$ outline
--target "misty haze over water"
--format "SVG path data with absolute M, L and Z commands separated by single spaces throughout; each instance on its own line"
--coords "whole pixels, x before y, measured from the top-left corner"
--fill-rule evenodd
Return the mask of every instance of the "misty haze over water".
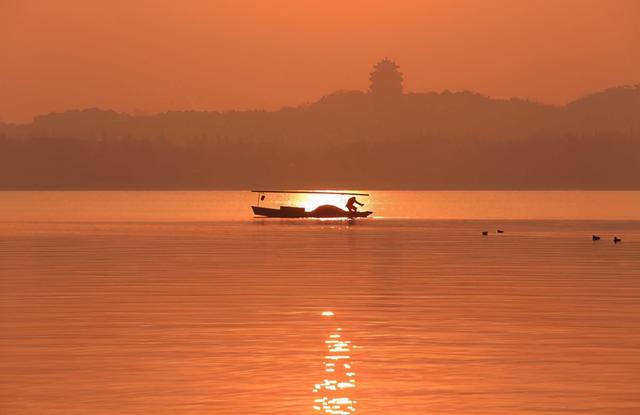
M 640 415 L 640 0 L 508 0 L 290 1 L 185 0 L 181 1 L 0 0 L 0 415 Z

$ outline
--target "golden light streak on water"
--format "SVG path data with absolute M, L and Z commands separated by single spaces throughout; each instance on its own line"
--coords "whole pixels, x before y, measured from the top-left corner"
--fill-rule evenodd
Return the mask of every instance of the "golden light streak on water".
M 337 332 L 342 330 L 342 328 L 337 328 L 329 334 L 329 340 L 325 340 L 325 344 L 328 349 L 329 354 L 325 356 L 325 360 L 323 364 L 325 367 L 325 373 L 330 373 L 333 379 L 325 379 L 321 382 L 314 385 L 313 392 L 321 396 L 314 399 L 313 409 L 321 413 L 333 415 L 347 415 L 355 413 L 356 409 L 355 407 L 356 401 L 349 396 L 345 394 L 345 390 L 356 388 L 355 372 L 351 371 L 352 365 L 351 361 L 343 361 L 351 358 L 351 356 L 343 353 L 350 353 L 352 348 L 351 341 L 345 340 L 334 340 L 342 337 Z

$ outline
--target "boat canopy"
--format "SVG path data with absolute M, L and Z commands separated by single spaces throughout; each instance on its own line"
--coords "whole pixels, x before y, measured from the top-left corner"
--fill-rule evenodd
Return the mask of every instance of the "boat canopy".
M 294 190 L 252 190 L 252 192 L 259 193 L 283 193 L 306 194 L 324 194 L 341 195 L 364 196 L 369 196 L 369 194 L 365 193 L 344 192 L 322 191 L 316 191 Z

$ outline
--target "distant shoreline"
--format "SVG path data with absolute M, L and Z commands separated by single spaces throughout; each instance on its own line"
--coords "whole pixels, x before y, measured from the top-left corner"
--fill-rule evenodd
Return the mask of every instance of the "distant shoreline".
M 148 117 L 138 117 L 96 109 L 58 113 L 37 117 L 32 124 L 17 126 L 0 125 L 0 190 L 218 190 L 268 186 L 284 188 L 314 187 L 425 190 L 640 190 L 640 86 L 614 88 L 598 92 L 559 108 L 521 100 L 497 100 L 472 93 L 376 94 L 359 91 L 345 91 L 327 96 L 306 106 L 273 112 L 256 111 L 219 113 L 174 112 Z

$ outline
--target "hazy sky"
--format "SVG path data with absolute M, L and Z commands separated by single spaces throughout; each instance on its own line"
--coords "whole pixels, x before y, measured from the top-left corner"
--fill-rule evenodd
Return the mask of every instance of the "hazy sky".
M 548 103 L 563 103 L 592 91 L 623 84 L 640 83 L 640 0 L 534 0 L 429 1 L 425 0 L 314 0 L 239 0 L 0 0 L 0 121 L 25 122 L 37 114 L 74 108 L 99 107 L 131 112 L 157 112 L 172 109 L 215 110 L 261 108 L 272 109 L 309 102 L 338 89 L 367 89 L 370 66 L 386 55 L 398 62 L 405 75 L 405 91 L 471 90 L 495 97 L 521 96 Z

